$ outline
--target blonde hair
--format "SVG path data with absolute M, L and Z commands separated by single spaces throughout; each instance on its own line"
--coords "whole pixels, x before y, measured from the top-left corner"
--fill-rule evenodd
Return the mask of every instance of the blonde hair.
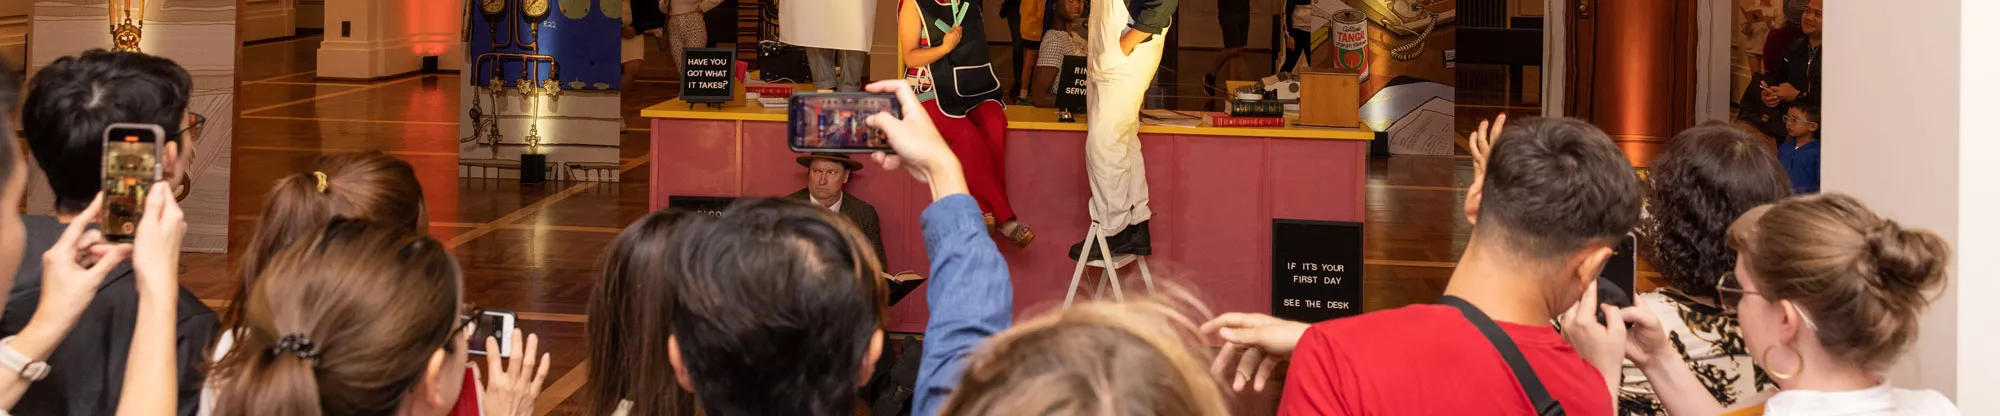
M 972 356 L 956 392 L 940 414 L 951 415 L 1094 415 L 1139 414 L 1166 416 L 1225 415 L 1231 412 L 1221 383 L 1206 370 L 1213 357 L 1197 336 L 1198 322 L 1191 319 L 1176 304 L 1190 305 L 1206 318 L 1207 313 L 1188 297 L 1175 295 L 1123 303 L 1096 302 L 1081 304 L 1066 310 L 1046 314 L 1016 326 L 991 339 L 985 349 Z
M 1794 302 L 1806 312 L 1822 345 L 1839 358 L 1872 371 L 1883 371 L 1917 337 L 1919 317 L 1932 300 L 1930 296 L 1946 282 L 1945 272 L 1952 250 L 1942 237 L 1926 229 L 1906 229 L 1894 221 L 1879 216 L 1860 201 L 1845 194 L 1831 193 L 1791 198 L 1750 210 L 1730 228 L 1730 246 L 1746 256 L 1748 268 L 1764 296 L 1774 301 L 1782 299 Z

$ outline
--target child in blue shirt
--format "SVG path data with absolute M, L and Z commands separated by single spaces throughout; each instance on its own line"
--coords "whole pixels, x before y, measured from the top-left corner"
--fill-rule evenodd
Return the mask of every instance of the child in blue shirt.
M 1777 156 L 1791 180 L 1795 194 L 1819 193 L 1820 189 L 1820 152 L 1819 129 L 1820 114 L 1818 107 L 1807 104 L 1799 104 L 1791 107 L 1784 119 L 1788 137 L 1779 145 Z

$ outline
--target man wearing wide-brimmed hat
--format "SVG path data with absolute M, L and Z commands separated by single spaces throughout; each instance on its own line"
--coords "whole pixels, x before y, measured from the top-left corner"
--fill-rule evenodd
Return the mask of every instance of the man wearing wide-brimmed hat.
M 808 169 L 808 182 L 806 188 L 787 196 L 792 199 L 805 200 L 842 214 L 851 220 L 869 239 L 873 245 L 879 260 L 886 266 L 887 261 L 881 237 L 879 216 L 872 205 L 844 191 L 844 187 L 851 178 L 852 173 L 861 169 L 863 165 L 845 154 L 824 152 L 803 154 L 797 157 L 797 162 Z

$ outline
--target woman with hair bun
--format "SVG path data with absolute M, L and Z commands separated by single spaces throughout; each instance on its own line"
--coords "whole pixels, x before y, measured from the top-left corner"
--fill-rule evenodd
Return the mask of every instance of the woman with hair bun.
M 1799 197 L 1752 209 L 1730 226 L 1729 244 L 1739 255 L 1734 272 L 1723 276 L 1715 285 L 1723 306 L 1737 315 L 1744 344 L 1758 365 L 1772 377 L 1781 391 L 1762 403 L 1730 414 L 1837 415 L 1842 414 L 1956 415 L 1959 411 L 1937 391 L 1894 389 L 1882 375 L 1917 336 L 1919 318 L 1945 280 L 1951 249 L 1939 235 L 1927 230 L 1902 228 L 1897 222 L 1881 217 L 1853 197 L 1838 193 Z M 1648 309 L 1626 308 L 1623 317 L 1633 324 L 1625 355 L 1641 368 L 1668 412 L 1675 414 L 1724 414 L 1724 408 L 1699 381 L 1661 329 L 1660 320 Z

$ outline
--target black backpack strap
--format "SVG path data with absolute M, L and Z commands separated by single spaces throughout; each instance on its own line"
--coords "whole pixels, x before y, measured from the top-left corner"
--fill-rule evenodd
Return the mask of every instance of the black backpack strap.
M 1543 416 L 1560 416 L 1566 414 L 1559 402 L 1552 398 L 1514 342 L 1497 324 L 1475 306 L 1454 296 L 1444 296 L 1438 303 L 1459 309 L 1467 320 L 1471 322 L 1500 354 L 1513 372 L 1517 381 L 1538 413 Z

